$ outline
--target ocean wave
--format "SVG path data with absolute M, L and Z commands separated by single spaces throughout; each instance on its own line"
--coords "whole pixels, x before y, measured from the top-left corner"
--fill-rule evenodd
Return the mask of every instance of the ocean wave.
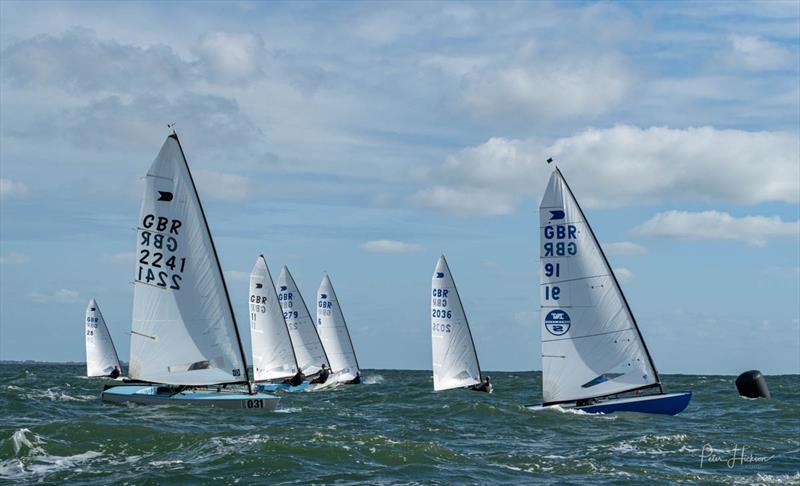
M 102 456 L 101 452 L 90 451 L 68 456 L 48 455 L 43 446 L 48 441 L 42 436 L 34 433 L 25 427 L 14 432 L 9 440 L 12 442 L 16 458 L 0 461 L 0 478 L 4 478 L 17 480 L 32 477 L 45 476 L 63 470 L 71 469 L 80 464 Z
M 370 385 L 382 383 L 384 381 L 384 377 L 382 375 L 376 374 L 374 375 L 368 375 L 364 380 L 364 384 L 366 385 Z
M 34 400 L 39 401 L 43 400 L 56 401 L 64 401 L 68 402 L 72 401 L 79 402 L 84 402 L 98 399 L 97 397 L 92 395 L 85 395 L 73 396 L 61 391 L 50 388 L 45 389 L 47 390 L 28 393 L 24 396 L 29 400 Z

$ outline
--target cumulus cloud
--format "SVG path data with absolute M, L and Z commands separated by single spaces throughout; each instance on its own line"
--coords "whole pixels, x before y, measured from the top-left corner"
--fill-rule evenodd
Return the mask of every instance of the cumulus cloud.
M 377 253 L 405 253 L 414 252 L 422 250 L 422 246 L 414 243 L 410 243 L 392 240 L 373 240 L 360 245 L 360 247 L 363 251 Z
M 638 226 L 633 231 L 636 235 L 648 237 L 699 240 L 730 240 L 741 241 L 751 246 L 764 247 L 770 239 L 779 238 L 800 238 L 800 221 L 785 222 L 779 217 L 749 216 L 736 218 L 725 212 L 714 211 L 692 212 L 674 210 L 656 214 L 654 217 Z
M 643 246 L 636 243 L 625 241 L 625 242 L 603 243 L 602 247 L 606 254 L 613 255 L 642 255 L 647 254 L 647 249 Z
M 119 253 L 103 255 L 98 258 L 101 263 L 122 264 L 130 264 L 134 263 L 135 259 L 135 252 L 121 252 Z
M 120 44 L 114 41 L 102 40 L 91 30 L 74 28 L 58 36 L 43 34 L 12 44 L 2 51 L 3 63 L 2 77 L 18 85 L 29 85 L 55 87 L 77 92 L 114 92 L 121 91 L 146 92 L 157 87 L 161 89 L 177 84 L 182 84 L 193 77 L 194 71 L 191 63 L 184 61 L 166 44 L 147 47 Z
M 728 57 L 728 62 L 732 65 L 744 68 L 750 70 L 766 70 L 779 69 L 789 67 L 794 63 L 794 57 L 791 51 L 775 43 L 766 40 L 758 36 L 736 35 L 732 35 L 728 38 L 730 45 L 730 51 Z
M 5 178 L 0 178 L 0 200 L 4 200 L 18 198 L 24 198 L 29 194 L 29 190 L 26 184 Z
M 466 104 L 481 114 L 493 114 L 514 113 L 531 118 L 553 118 L 596 115 L 608 111 L 622 100 L 631 83 L 630 76 L 621 60 L 614 56 L 601 56 L 571 59 L 551 59 L 534 62 L 524 61 L 499 69 L 494 63 L 465 75 L 462 82 L 462 93 Z
M 613 269 L 615 275 L 619 280 L 621 282 L 628 282 L 633 279 L 634 275 L 632 271 L 624 267 L 617 267 Z
M 517 200 L 526 195 L 537 194 L 544 189 L 550 173 L 543 160 L 551 156 L 558 162 L 582 204 L 588 207 L 602 207 L 673 200 L 685 200 L 747 204 L 775 201 L 797 203 L 800 198 L 800 152 L 796 134 L 785 132 L 752 132 L 740 130 L 722 130 L 711 127 L 676 129 L 661 127 L 642 128 L 626 125 L 618 125 L 607 129 L 590 128 L 548 144 L 535 140 L 493 138 L 478 146 L 466 148 L 450 156 L 432 174 L 440 182 L 433 188 L 417 193 L 414 200 L 427 206 L 459 214 L 500 214 L 510 212 Z M 493 202 L 495 208 L 488 212 L 484 206 Z
M 201 36 L 196 52 L 203 62 L 203 66 L 209 78 L 223 82 L 243 84 L 251 82 L 262 73 L 262 66 L 265 56 L 264 42 L 260 36 L 250 33 L 222 32 L 214 32 Z
M 12 252 L 8 254 L 0 256 L 0 265 L 22 265 L 26 264 L 30 261 L 30 257 L 20 254 Z
M 80 294 L 76 291 L 68 289 L 59 289 L 52 293 L 42 293 L 36 292 L 29 294 L 30 300 L 37 303 L 71 303 L 80 301 Z

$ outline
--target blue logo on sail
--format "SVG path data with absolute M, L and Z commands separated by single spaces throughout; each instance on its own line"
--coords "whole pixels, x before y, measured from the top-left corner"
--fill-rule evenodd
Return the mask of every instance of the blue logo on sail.
M 444 273 L 442 272 L 436 272 L 436 278 L 442 278 L 444 277 Z
M 551 214 L 550 221 L 564 219 L 566 213 L 562 210 L 550 210 Z
M 327 299 L 327 294 L 320 294 L 320 298 L 323 299 Z
M 568 332 L 571 324 L 569 315 L 563 310 L 556 309 L 549 312 L 548 313 L 545 318 L 545 326 L 550 333 L 556 336 L 561 336 Z
M 280 286 L 280 291 L 285 291 L 287 290 L 287 286 Z

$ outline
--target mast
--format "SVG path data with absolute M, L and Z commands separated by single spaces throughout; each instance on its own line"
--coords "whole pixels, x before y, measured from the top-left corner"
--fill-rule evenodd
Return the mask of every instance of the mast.
M 446 259 L 442 253 L 441 257 L 444 262 L 453 284 L 453 288 L 458 296 L 459 305 L 460 305 L 462 313 L 464 316 L 465 323 L 468 333 L 472 347 L 479 373 L 479 382 L 481 379 L 481 370 L 478 357 L 473 338 L 471 333 L 471 329 L 468 323 L 468 319 L 461 300 L 456 284 L 448 265 Z
M 637 323 L 615 274 L 601 246 L 598 241 L 589 221 L 586 217 L 578 201 L 560 170 L 557 166 L 555 170 L 575 203 L 578 210 L 581 216 L 585 222 L 591 236 L 603 259 L 618 293 L 621 297 L 626 310 L 633 323 L 635 329 L 645 351 L 649 363 L 653 370 L 656 380 L 656 384 L 646 385 L 629 391 L 633 391 L 638 389 L 649 388 L 657 385 L 663 395 L 663 387 L 657 370 Z
M 248 388 L 248 393 L 253 394 L 252 386 L 246 358 L 232 305 L 225 280 L 222 274 L 221 266 L 214 242 L 208 224 L 204 210 L 184 152 L 175 130 L 168 136 L 177 142 L 183 161 L 191 182 L 192 189 L 198 202 L 198 206 L 208 234 L 214 256 L 220 276 L 233 323 L 233 326 L 237 340 L 243 365 L 245 377 L 245 381 L 240 383 L 246 383 Z

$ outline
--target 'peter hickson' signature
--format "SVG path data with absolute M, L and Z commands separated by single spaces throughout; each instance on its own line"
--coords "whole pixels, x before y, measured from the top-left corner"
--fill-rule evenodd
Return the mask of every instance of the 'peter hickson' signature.
M 718 463 L 725 462 L 728 468 L 732 468 L 738 464 L 763 463 L 768 462 L 776 456 L 758 456 L 751 454 L 745 452 L 745 446 L 741 446 L 735 445 L 732 456 L 724 456 L 717 454 L 710 444 L 705 444 L 701 450 L 700 467 L 707 463 Z

